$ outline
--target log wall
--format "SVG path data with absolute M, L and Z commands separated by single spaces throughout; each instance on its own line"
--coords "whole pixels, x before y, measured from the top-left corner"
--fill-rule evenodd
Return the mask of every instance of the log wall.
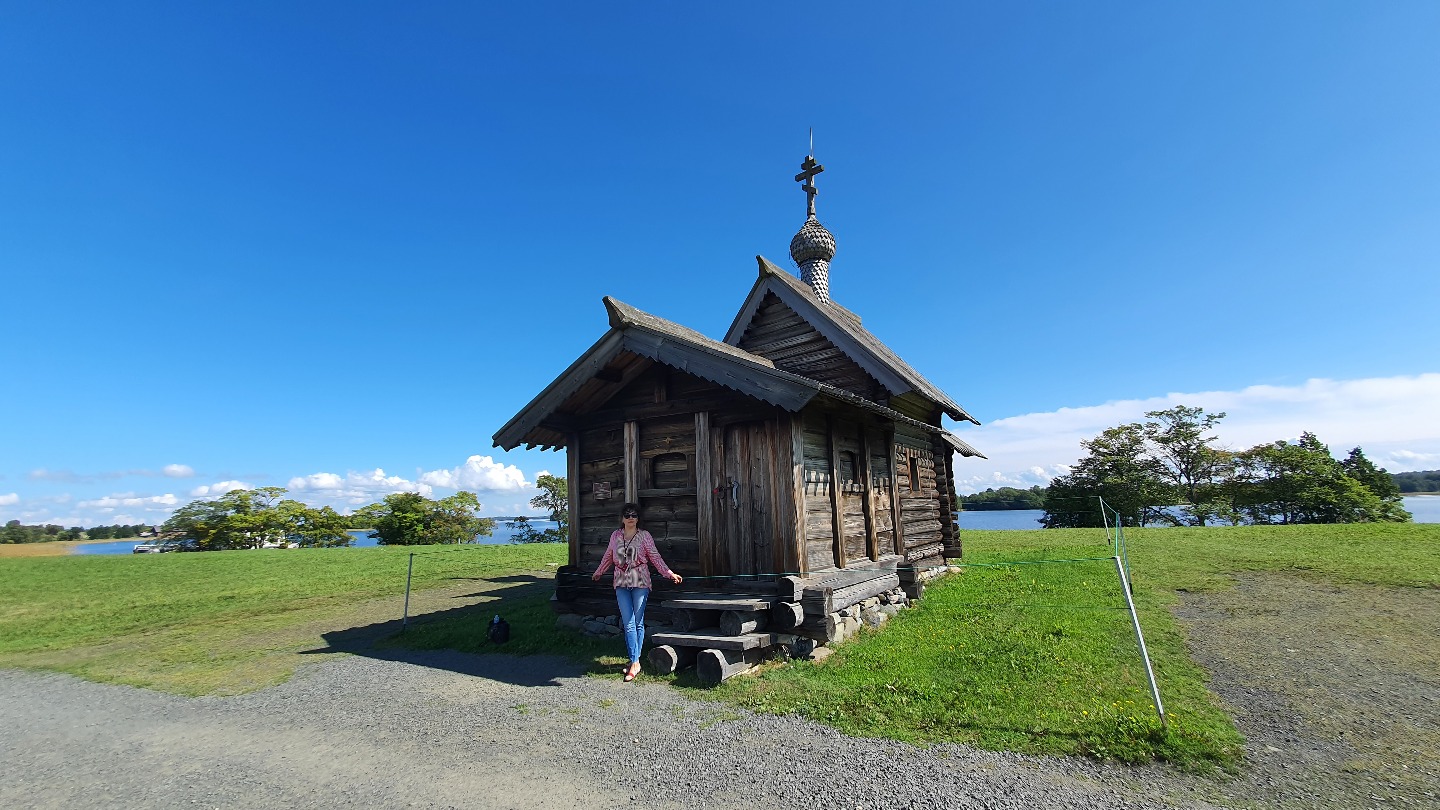
M 939 564 L 942 560 L 941 552 L 946 536 L 945 524 L 952 522 L 949 509 L 941 510 L 940 479 L 937 475 L 937 469 L 943 473 L 943 460 L 939 460 L 930 436 L 908 426 L 901 426 L 897 429 L 895 445 L 896 495 L 900 516 L 900 550 L 907 566 Z
M 573 465 L 572 501 L 579 517 L 572 517 L 572 559 L 581 570 L 593 570 L 601 562 L 610 534 L 620 526 L 620 507 L 629 500 L 641 504 L 641 526 L 652 534 L 663 557 L 680 574 L 700 574 L 695 427 L 694 411 L 686 405 L 705 406 L 719 391 L 718 387 L 688 375 L 673 373 L 658 364 L 637 378 L 611 398 L 597 416 L 600 421 L 577 432 L 579 464 Z M 609 484 L 609 498 L 596 496 L 595 484 Z M 625 419 L 631 413 L 639 418 Z

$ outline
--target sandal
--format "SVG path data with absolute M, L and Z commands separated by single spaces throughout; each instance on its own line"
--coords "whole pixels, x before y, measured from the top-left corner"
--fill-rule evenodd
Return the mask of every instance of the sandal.
M 628 683 L 634 681 L 638 675 L 641 668 L 637 664 L 630 667 L 628 667 L 624 676 L 624 682 Z

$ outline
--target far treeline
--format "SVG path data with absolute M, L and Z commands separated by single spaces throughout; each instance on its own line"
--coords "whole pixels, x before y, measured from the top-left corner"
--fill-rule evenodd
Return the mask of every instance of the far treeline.
M 1049 488 L 1037 485 L 1026 489 L 1010 487 L 988 488 L 981 492 L 956 497 L 956 509 L 967 511 L 1039 510 L 1045 509 L 1045 499 Z M 1390 473 L 1401 495 L 1423 494 L 1440 494 L 1440 470 Z
M 464 491 L 436 500 L 411 492 L 395 493 L 344 516 L 327 506 L 316 508 L 286 497 L 287 490 L 278 486 L 231 491 L 213 500 L 195 500 L 176 510 L 157 532 L 166 539 L 194 539 L 201 550 L 254 549 L 285 544 L 307 547 L 342 547 L 353 543 L 349 530 L 365 529 L 383 545 L 472 544 L 479 537 L 493 536 L 496 520 L 478 516 L 479 504 L 476 494 Z M 568 537 L 568 492 L 565 478 L 541 474 L 535 482 L 541 493 L 529 501 L 534 508 L 547 510 L 559 527 L 540 531 L 522 517 L 509 522 L 515 543 L 564 542 Z M 23 526 L 14 519 L 0 529 L 0 543 L 24 543 L 66 540 L 122 539 L 153 533 L 149 525 L 64 529 L 59 526 Z
M 1147 421 L 1116 426 L 1081 444 L 1088 453 L 1067 474 L 1053 480 L 1044 495 L 1044 527 L 1102 527 L 1106 521 L 1097 505 L 1100 498 L 1129 526 L 1165 525 L 1178 526 L 1321 524 L 1372 522 L 1408 522 L 1412 517 L 1401 505 L 1401 490 L 1393 476 L 1369 460 L 1359 446 L 1352 449 L 1344 459 L 1337 460 L 1315 434 L 1305 431 L 1297 442 L 1279 440 L 1240 451 L 1218 448 L 1213 430 L 1226 414 L 1208 414 L 1200 407 L 1180 406 L 1146 413 Z
M 1431 493 L 1440 493 L 1440 470 L 1430 470 L 1392 474 L 1392 477 L 1402 494 Z
M 22 525 L 18 519 L 11 519 L 0 530 L 0 544 L 16 544 L 72 540 L 92 540 L 136 538 L 153 533 L 153 527 L 147 524 L 98 526 L 88 529 L 78 526 L 66 528 L 56 524 L 32 525 Z

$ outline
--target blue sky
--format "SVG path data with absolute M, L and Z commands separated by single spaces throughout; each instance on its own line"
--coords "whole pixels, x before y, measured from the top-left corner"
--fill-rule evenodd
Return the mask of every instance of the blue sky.
M 788 266 L 787 243 L 804 218 L 804 197 L 792 179 L 815 127 L 820 218 L 838 238 L 831 292 L 908 361 L 986 424 L 959 430 L 992 458 L 957 464 L 961 486 L 1042 482 L 1079 456 L 1078 439 L 1175 402 L 1228 411 L 1221 439 L 1237 448 L 1314 430 L 1339 453 L 1358 443 L 1390 470 L 1440 468 L 1435 314 L 1440 278 L 1440 8 L 1434 3 L 1147 3 L 727 4 L 698 9 L 654 4 L 15 3 L 0 7 L 0 369 L 0 519 L 85 525 L 162 520 L 177 505 L 242 484 L 288 486 L 304 500 L 347 508 L 401 489 L 476 489 L 490 514 L 521 511 L 539 471 L 565 469 L 562 453 L 496 451 L 489 436 L 605 331 L 604 294 L 720 338 L 754 279 L 756 253 Z

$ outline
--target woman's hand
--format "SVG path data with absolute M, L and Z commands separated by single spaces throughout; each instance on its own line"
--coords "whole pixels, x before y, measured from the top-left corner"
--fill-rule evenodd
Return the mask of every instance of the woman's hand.
M 591 579 L 598 582 L 602 576 L 598 570 L 592 574 Z
M 678 585 L 683 581 L 683 577 L 677 573 L 672 572 L 669 577 L 673 583 Z

